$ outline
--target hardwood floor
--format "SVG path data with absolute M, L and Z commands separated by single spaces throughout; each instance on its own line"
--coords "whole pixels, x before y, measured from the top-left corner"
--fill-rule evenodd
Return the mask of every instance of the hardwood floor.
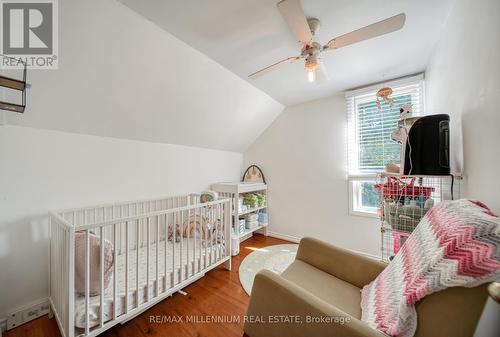
M 211 271 L 199 280 L 183 289 L 187 294 L 186 296 L 177 293 L 161 302 L 127 323 L 113 327 L 99 336 L 105 337 L 178 336 L 201 336 L 205 337 L 218 336 L 243 336 L 243 324 L 242 317 L 245 313 L 249 297 L 240 285 L 238 271 L 241 261 L 256 248 L 290 242 L 260 235 L 256 235 L 242 243 L 239 255 L 232 258 L 232 271 L 227 271 L 221 266 Z M 45 316 L 5 333 L 4 337 L 59 337 L 60 335 L 55 319 L 50 319 Z M 215 316 L 224 317 L 227 321 L 223 323 L 211 323 L 205 321 Z M 188 323 L 187 318 L 194 318 Z M 182 318 L 182 322 L 174 321 Z

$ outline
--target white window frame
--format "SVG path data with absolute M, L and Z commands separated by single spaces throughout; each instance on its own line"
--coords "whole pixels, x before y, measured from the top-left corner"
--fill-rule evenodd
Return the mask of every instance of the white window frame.
M 378 218 L 378 207 L 364 207 L 359 205 L 361 200 L 361 191 L 360 187 L 362 182 L 376 182 L 376 175 L 368 175 L 366 176 L 356 176 L 358 177 L 351 176 L 348 178 L 348 182 L 349 210 L 349 214 L 351 215 Z
M 348 120 L 347 140 L 348 162 L 347 172 L 349 207 L 349 215 L 369 217 L 374 218 L 378 217 L 378 207 L 364 207 L 360 205 L 361 201 L 361 191 L 360 187 L 362 182 L 371 182 L 376 183 L 378 174 L 383 170 L 377 170 L 360 172 L 359 170 L 353 170 L 353 162 L 360 160 L 356 156 L 359 152 L 359 145 L 356 144 L 357 134 L 357 127 L 349 123 L 355 122 L 356 115 L 356 102 L 350 103 L 356 97 L 364 96 L 373 94 L 374 100 L 376 91 L 383 87 L 399 87 L 407 85 L 418 84 L 420 92 L 420 105 L 417 110 L 420 111 L 420 115 L 424 115 L 425 111 L 425 83 L 423 74 L 416 75 L 353 90 L 346 91 L 346 102 L 348 106 L 347 116 Z M 348 148 L 354 144 L 358 146 L 358 150 L 354 152 L 352 148 Z

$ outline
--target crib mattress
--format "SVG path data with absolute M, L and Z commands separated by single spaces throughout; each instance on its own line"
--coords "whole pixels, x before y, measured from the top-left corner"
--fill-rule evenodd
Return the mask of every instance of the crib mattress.
M 184 238 L 181 242 L 175 242 L 175 252 L 173 243 L 167 240 L 166 253 L 167 257 L 166 268 L 167 272 L 165 274 L 165 241 L 159 241 L 158 284 L 159 294 L 191 276 L 220 259 L 224 253 L 223 244 L 218 244 L 203 246 L 198 240 L 195 247 L 193 238 Z M 117 255 L 116 266 L 117 304 L 116 313 L 117 317 L 125 313 L 125 304 L 129 311 L 137 307 L 137 300 L 139 301 L 139 305 L 148 302 L 148 292 L 150 299 L 156 296 L 156 244 L 151 244 L 149 260 L 149 284 L 147 284 L 147 247 L 139 248 L 139 285 L 138 290 L 136 281 L 137 277 L 136 272 L 137 250 L 128 251 L 128 295 L 125 294 L 125 282 L 126 254 Z M 104 293 L 104 323 L 113 319 L 113 287 L 115 275 L 112 275 L 110 282 Z M 100 295 L 89 297 L 89 328 L 99 325 L 100 321 Z M 75 294 L 75 328 L 85 328 L 85 296 Z

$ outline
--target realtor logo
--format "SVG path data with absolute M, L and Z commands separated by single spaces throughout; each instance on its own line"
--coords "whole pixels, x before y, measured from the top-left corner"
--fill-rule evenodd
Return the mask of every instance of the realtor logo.
M 40 0 L 24 1 L 0 0 L 1 35 L 1 47 L 2 59 L 1 66 L 9 68 L 13 67 L 18 68 L 22 65 L 19 59 L 26 63 L 29 69 L 35 68 L 48 69 L 52 69 L 57 68 L 57 2 L 54 0 Z

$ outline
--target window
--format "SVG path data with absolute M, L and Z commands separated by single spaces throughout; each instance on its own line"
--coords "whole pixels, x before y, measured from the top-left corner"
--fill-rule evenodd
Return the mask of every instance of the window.
M 350 210 L 352 214 L 375 216 L 378 206 L 378 195 L 374 187 L 376 174 L 384 170 L 387 164 L 399 161 L 401 146 L 390 138 L 391 133 L 397 128 L 399 119 L 399 110 L 402 105 L 411 104 L 414 116 L 422 115 L 424 107 L 423 75 L 411 77 L 361 89 L 347 92 L 346 96 L 348 116 L 348 175 L 350 190 Z M 376 92 L 381 88 L 386 86 L 392 88 L 393 92 L 391 96 L 394 102 L 392 107 L 382 100 L 379 110 L 376 100 Z

